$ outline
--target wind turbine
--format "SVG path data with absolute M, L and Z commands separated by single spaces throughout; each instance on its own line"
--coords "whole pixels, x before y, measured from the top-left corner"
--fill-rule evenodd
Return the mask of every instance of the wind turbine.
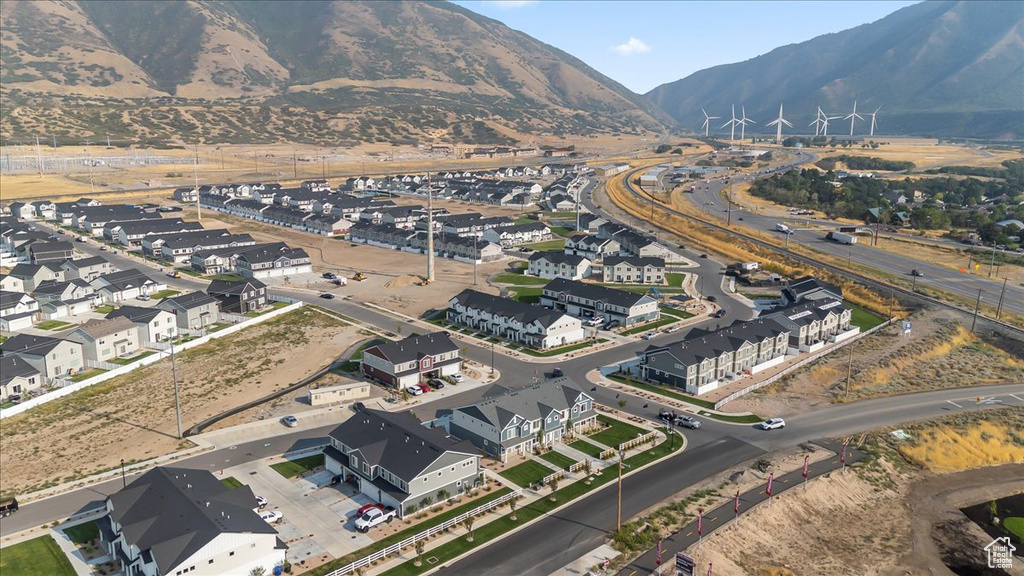
M 727 122 L 722 125 L 722 129 L 723 128 L 729 125 L 731 129 L 730 136 L 730 141 L 735 141 L 735 125 L 740 122 L 735 116 L 735 107 L 733 103 L 731 110 L 731 119 Z
M 823 121 L 822 116 L 823 118 L 824 114 L 819 106 L 818 106 L 815 120 L 807 126 L 815 126 L 816 130 L 815 135 L 816 137 L 820 136 L 821 130 L 821 125 Z
M 782 139 L 782 128 L 783 124 L 791 128 L 793 127 L 791 123 L 783 118 L 783 105 L 784 104 L 780 103 L 780 108 L 779 115 L 777 119 L 767 124 L 769 127 L 773 125 L 777 125 L 777 132 L 776 143 L 781 143 Z
M 745 127 L 748 123 L 753 124 L 754 122 L 753 120 L 746 117 L 745 114 L 745 107 L 741 107 L 741 119 L 737 121 L 741 127 L 741 141 L 745 139 Z
M 709 116 L 703 108 L 701 108 L 703 114 L 705 118 L 702 128 L 704 128 L 705 132 L 706 139 L 709 135 L 709 128 L 710 120 L 715 119 L 720 119 L 720 117 L 715 117 Z
M 876 125 L 876 117 L 877 113 L 881 108 L 883 106 L 879 106 L 875 111 L 869 114 L 871 118 L 870 129 L 870 136 L 873 136 Z
M 830 120 L 840 119 L 842 116 L 827 116 L 823 111 L 822 116 L 822 123 L 823 121 L 822 128 L 823 126 L 822 136 L 827 137 L 827 132 Z
M 856 110 L 857 106 L 857 101 L 855 101 L 852 113 L 844 118 L 844 120 L 850 120 L 851 124 L 850 131 L 850 136 L 852 136 L 854 132 L 854 124 L 857 119 L 864 120 L 864 118 L 857 114 Z

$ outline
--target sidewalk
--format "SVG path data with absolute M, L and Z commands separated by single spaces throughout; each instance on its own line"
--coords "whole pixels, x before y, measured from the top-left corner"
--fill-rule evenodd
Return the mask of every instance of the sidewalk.
M 750 416 L 755 414 L 748 412 L 725 412 L 711 408 L 706 408 L 667 396 L 650 392 L 643 389 L 626 385 L 606 378 L 600 370 L 592 370 L 585 376 L 590 383 L 601 385 L 618 391 L 676 409 L 676 411 L 695 415 L 708 414 L 715 416 L 735 417 Z M 722 420 L 715 420 L 721 423 L 749 427 L 750 424 L 730 422 Z M 617 414 L 618 410 L 612 410 L 611 414 Z

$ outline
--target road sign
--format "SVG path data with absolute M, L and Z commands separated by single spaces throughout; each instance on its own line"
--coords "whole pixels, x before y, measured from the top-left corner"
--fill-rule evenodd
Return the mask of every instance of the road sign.
M 676 567 L 680 575 L 687 576 L 693 576 L 693 571 L 696 565 L 695 559 L 682 552 L 676 552 Z

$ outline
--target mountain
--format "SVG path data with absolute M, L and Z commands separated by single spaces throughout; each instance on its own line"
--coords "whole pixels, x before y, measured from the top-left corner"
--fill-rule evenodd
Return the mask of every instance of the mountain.
M 703 121 L 702 106 L 712 115 L 721 116 L 718 126 L 729 118 L 731 103 L 745 106 L 748 117 L 756 119 L 759 127 L 776 118 L 780 103 L 785 103 L 785 114 L 799 132 L 806 133 L 819 105 L 830 115 L 848 115 L 857 99 L 858 113 L 872 112 L 879 106 L 877 134 L 903 134 L 1015 139 L 1024 138 L 1024 13 L 1019 2 L 931 1 L 906 7 L 878 21 L 797 44 L 785 46 L 743 62 L 709 68 L 654 89 L 646 95 L 680 123 L 697 131 Z M 847 126 L 832 133 L 849 134 Z M 868 134 L 866 124 L 855 133 Z
M 216 142 L 306 141 L 329 144 L 432 141 L 498 143 L 539 134 L 567 135 L 582 132 L 638 132 L 658 129 L 671 120 L 657 107 L 568 54 L 457 5 L 443 2 L 406 2 L 196 0 L 173 2 L 138 0 L 63 0 L 55 1 L 5 0 L 0 17 L 2 48 L 0 129 L 8 138 L 44 133 L 70 138 L 106 136 Z

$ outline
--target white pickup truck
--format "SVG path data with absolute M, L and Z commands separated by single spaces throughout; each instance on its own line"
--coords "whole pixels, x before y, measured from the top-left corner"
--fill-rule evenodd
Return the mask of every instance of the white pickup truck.
M 355 521 L 355 528 L 361 532 L 367 532 L 373 527 L 383 523 L 390 523 L 393 519 L 397 517 L 397 512 L 394 508 L 389 506 L 382 509 L 377 508 L 373 508 L 367 511 Z

